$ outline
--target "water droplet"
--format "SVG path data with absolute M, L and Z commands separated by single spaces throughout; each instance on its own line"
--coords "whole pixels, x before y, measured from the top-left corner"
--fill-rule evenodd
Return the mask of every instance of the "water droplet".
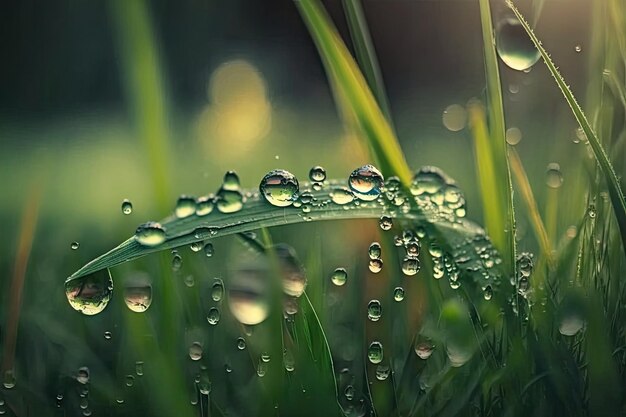
M 487 285 L 484 290 L 483 295 L 484 299 L 488 301 L 492 299 L 493 294 L 493 290 L 491 286 L 489 285 Z
M 90 379 L 90 372 L 89 368 L 85 367 L 80 367 L 77 372 L 76 379 L 79 383 L 84 385 L 88 383 Z
M 205 197 L 201 197 L 197 199 L 196 204 L 196 209 L 195 214 L 198 216 L 205 216 L 209 214 L 213 211 L 214 205 L 214 196 L 207 196 Z
M 405 290 L 401 287 L 396 287 L 393 292 L 394 301 L 399 302 L 404 300 L 405 293 Z
M 267 363 L 263 362 L 259 362 L 257 369 L 257 375 L 260 377 L 264 377 L 267 371 Z
M 218 308 L 214 307 L 212 307 L 209 311 L 207 316 L 207 320 L 210 325 L 217 325 L 220 319 L 220 312 Z
M 202 345 L 198 342 L 193 342 L 189 348 L 189 356 L 191 360 L 196 361 L 200 360 L 201 359 L 203 354 L 203 350 Z
M 434 243 L 431 243 L 429 246 L 429 252 L 432 257 L 437 257 L 435 258 L 441 257 L 443 256 L 443 252 L 441 248 L 438 244 Z
M 177 201 L 175 209 L 175 213 L 176 217 L 180 218 L 184 218 L 188 217 L 192 215 L 196 212 L 196 202 L 193 197 L 185 196 L 180 196 Z
M 239 337 L 237 340 L 237 348 L 240 350 L 244 350 L 246 347 L 246 342 L 244 338 L 243 337 Z
M 212 286 L 211 291 L 211 297 L 213 301 L 217 302 L 221 301 L 224 293 L 224 287 L 222 279 L 216 278 Z
M 446 347 L 446 353 L 448 357 L 451 367 L 460 367 L 464 365 L 470 359 L 472 355 L 472 351 L 464 346 L 460 344 L 448 343 Z
M 323 182 L 326 178 L 326 172 L 324 168 L 320 166 L 316 166 L 312 168 L 311 168 L 309 172 L 309 179 L 313 182 Z
M 135 366 L 135 374 L 138 376 L 143 376 L 144 372 L 144 362 L 142 361 L 136 361 Z
M 588 208 L 588 216 L 593 219 L 596 218 L 597 214 L 597 212 L 595 206 L 596 205 L 591 204 Z
M 380 259 L 370 259 L 368 266 L 370 271 L 373 273 L 379 273 L 382 269 L 383 265 L 383 261 Z
M 343 205 L 351 203 L 355 198 L 353 193 L 345 187 L 336 188 L 330 193 L 330 197 L 332 202 L 339 205 Z
M 585 322 L 580 316 L 573 314 L 567 315 L 562 318 L 559 325 L 559 333 L 565 336 L 573 336 L 577 334 L 584 326 Z
M 551 163 L 547 165 L 546 176 L 546 183 L 548 187 L 553 188 L 558 188 L 562 186 L 563 180 L 562 174 L 560 169 L 560 165 L 557 163 Z
M 283 360 L 285 368 L 287 372 L 293 372 L 295 369 L 295 360 L 291 352 L 287 351 L 288 352 L 285 352 Z
M 453 104 L 445 108 L 443 112 L 442 119 L 444 126 L 449 130 L 454 132 L 462 130 L 465 126 L 467 121 L 467 114 L 466 109 L 462 106 L 457 104 Z
M 379 243 L 377 242 L 373 242 L 369 247 L 368 252 L 370 259 L 379 259 L 381 256 L 381 247 Z
M 13 370 L 9 369 L 4 372 L 3 379 L 3 384 L 4 388 L 9 389 L 11 389 L 15 387 L 16 383 L 16 379 Z
M 582 51 L 582 47 L 580 45 L 576 45 L 574 48 L 575 52 L 580 53 Z
M 540 54 L 528 36 L 520 21 L 513 17 L 506 17 L 499 22 L 496 28 L 496 47 L 498 55 L 506 65 L 513 69 L 521 71 L 531 68 L 540 58 Z
M 190 249 L 194 252 L 199 252 L 203 247 L 203 243 L 202 241 L 198 241 L 190 244 Z
M 391 229 L 393 225 L 393 221 L 391 217 L 386 215 L 382 215 L 379 221 L 379 225 L 382 230 L 386 231 Z
M 507 129 L 505 134 L 506 142 L 510 145 L 517 145 L 521 140 L 523 135 L 520 129 L 516 127 L 512 127 L 508 129 Z
M 231 312 L 236 319 L 241 323 L 247 325 L 255 325 L 260 323 L 266 319 L 269 313 L 269 309 L 267 275 L 266 271 L 260 270 L 257 264 L 241 266 L 233 275 L 228 283 L 228 304 Z
M 182 267 L 182 262 L 183 264 L 182 257 L 177 253 L 175 253 L 172 259 L 172 270 L 175 271 L 179 271 Z
M 126 305 L 131 311 L 139 313 L 145 312 L 150 306 L 152 302 L 152 286 L 150 277 L 144 273 L 136 273 L 126 278 L 124 285 L 124 300 Z
M 112 333 L 108 331 L 104 332 L 104 337 L 106 340 L 110 340 L 112 337 Z
M 165 241 L 166 237 L 165 229 L 157 222 L 148 222 L 143 224 L 138 227 L 135 233 L 135 239 L 142 245 L 150 247 L 158 246 Z
M 204 252 L 207 257 L 212 257 L 214 253 L 214 248 L 212 244 L 213 243 L 207 243 L 204 247 Z
M 347 400 L 350 401 L 353 399 L 355 394 L 355 390 L 353 386 L 352 385 L 348 385 L 344 391 L 344 394 Z
M 380 301 L 376 300 L 371 300 L 368 304 L 367 309 L 367 313 L 368 319 L 374 322 L 378 321 L 381 317 L 382 315 L 382 307 Z
M 338 268 L 332 273 L 331 277 L 331 281 L 334 285 L 338 286 L 342 286 L 346 283 L 348 274 L 344 268 Z
M 386 380 L 388 377 L 390 373 L 390 366 L 386 365 L 379 364 L 376 368 L 376 376 L 377 380 L 382 381 Z
M 298 198 L 299 188 L 298 182 L 295 176 L 286 170 L 277 169 L 271 171 L 264 176 L 259 187 L 260 192 L 267 201 L 271 204 L 278 207 L 286 207 L 292 205 L 294 201 Z
M 402 263 L 402 270 L 405 275 L 409 276 L 413 276 L 417 274 L 419 272 L 420 268 L 420 263 L 418 259 L 417 258 L 409 257 L 405 257 Z
M 305 272 L 300 262 L 297 257 L 294 249 L 286 244 L 278 244 L 273 247 L 274 250 L 278 259 L 283 279 L 283 289 L 286 294 L 291 297 L 300 297 L 303 293 L 306 287 L 307 281 Z
M 433 195 L 438 194 L 446 183 L 446 180 L 442 171 L 435 167 L 426 166 L 420 169 L 414 177 L 411 187 L 411 193 L 416 196 L 420 196 L 424 194 L 429 195 Z
M 113 288 L 113 282 L 107 268 L 90 275 L 66 281 L 65 286 L 66 297 L 72 308 L 86 315 L 94 315 L 99 313 L 105 309 L 111 299 Z
M 270 355 L 266 352 L 263 352 L 260 357 L 261 361 L 266 363 L 270 361 L 271 359 Z
M 415 349 L 414 347 L 415 352 L 419 358 L 425 360 L 429 358 L 432 354 L 434 350 L 434 346 L 431 342 L 427 341 L 422 341 L 415 344 Z
M 378 169 L 372 165 L 368 164 L 354 170 L 349 177 L 349 184 L 350 188 L 359 199 L 366 201 L 372 201 L 378 198 L 381 192 L 383 186 L 384 180 L 382 175 Z
M 73 242 L 72 242 L 70 246 L 72 250 L 77 250 L 79 247 L 79 243 L 75 241 Z
M 379 364 L 383 359 L 383 347 L 381 343 L 376 340 L 369 345 L 367 353 L 368 360 L 373 364 Z
M 243 196 L 240 190 L 239 178 L 236 173 L 232 171 L 228 171 L 224 177 L 223 183 L 216 195 L 216 205 L 218 210 L 223 213 L 232 213 L 241 210 L 243 206 Z

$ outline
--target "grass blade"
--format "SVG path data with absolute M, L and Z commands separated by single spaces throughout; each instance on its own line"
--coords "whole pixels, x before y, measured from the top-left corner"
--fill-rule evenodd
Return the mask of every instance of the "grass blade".
M 616 173 L 603 147 L 570 89 L 529 25 L 515 6 L 512 1 L 507 0 L 508 5 L 520 22 L 534 44 L 539 51 L 548 69 L 555 80 L 561 92 L 564 96 L 578 123 L 586 136 L 606 182 L 616 218 L 619 226 L 624 253 L 626 254 L 626 200 Z
M 495 46 L 490 7 L 488 0 L 480 0 L 480 10 L 487 89 L 489 136 L 481 138 L 476 147 L 476 153 L 477 163 L 479 167 L 484 164 L 492 167 L 495 178 L 486 180 L 479 172 L 483 202 L 485 225 L 495 245 L 501 251 L 507 270 L 512 271 L 515 264 L 516 249 L 514 228 L 515 224 L 511 179 L 506 151 L 504 112 L 501 85 Z
M 340 95 L 345 98 L 346 103 L 353 112 L 358 125 L 362 130 L 377 158 L 381 169 L 386 176 L 397 175 L 406 188 L 410 185 L 412 178 L 412 173 L 405 159 L 395 134 L 376 101 L 357 65 L 345 46 L 329 18 L 317 0 L 303 0 L 296 3 L 318 49 L 332 83 L 339 91 Z

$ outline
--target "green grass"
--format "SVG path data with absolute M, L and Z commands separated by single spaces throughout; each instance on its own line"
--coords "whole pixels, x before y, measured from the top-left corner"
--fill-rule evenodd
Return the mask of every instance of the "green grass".
M 0 390 L 1 407 L 11 415 L 81 415 L 86 408 L 96 415 L 253 415 L 504 416 L 546 415 L 597 416 L 626 414 L 626 345 L 625 316 L 624 201 L 618 177 L 620 140 L 624 137 L 624 46 L 623 5 L 617 0 L 594 3 L 595 16 L 611 10 L 615 19 L 595 40 L 592 55 L 601 58 L 606 75 L 589 77 L 597 83 L 588 87 L 590 123 L 546 52 L 517 10 L 513 9 L 543 57 L 587 139 L 598 164 L 587 171 L 582 159 L 575 174 L 568 175 L 562 188 L 549 190 L 544 211 L 538 203 L 542 194 L 526 175 L 525 161 L 515 149 L 508 149 L 504 139 L 506 106 L 503 96 L 489 1 L 479 1 L 487 88 L 483 103 L 473 99 L 467 106 L 485 228 L 451 212 L 449 204 L 413 198 L 413 175 L 397 137 L 364 14 L 358 1 L 345 1 L 356 61 L 319 1 L 305 0 L 295 3 L 318 49 L 345 124 L 352 125 L 395 191 L 372 202 L 333 204 L 328 194 L 347 185 L 346 175 L 356 166 L 343 166 L 346 177 L 327 180 L 319 191 L 300 176 L 300 191 L 309 190 L 311 202 L 297 201 L 303 206 L 274 207 L 253 189 L 243 189 L 244 207 L 236 212 L 164 218 L 165 242 L 155 247 L 142 246 L 133 235 L 108 252 L 88 262 L 82 249 L 62 268 L 37 268 L 41 288 L 27 288 L 14 364 L 3 357 L 3 370 L 16 369 L 17 386 Z M 124 62 L 144 150 L 152 166 L 156 213 L 166 211 L 169 188 L 168 137 L 160 75 L 146 9 L 138 6 L 127 15 L 118 3 L 112 13 L 130 42 Z M 70 310 L 61 294 L 58 270 L 77 270 L 67 278 L 74 283 L 110 268 L 116 286 L 109 307 L 91 318 Z M 242 325 L 231 312 L 236 301 L 227 289 L 245 273 L 260 281 L 269 316 L 255 326 Z M 124 306 L 124 281 L 140 270 L 152 276 L 153 306 L 144 313 L 133 313 Z M 33 239 L 37 201 L 27 204 L 16 263 L 13 294 L 22 289 L 29 242 Z M 298 258 L 296 272 L 308 276 L 306 291 L 295 300 L 284 295 L 283 281 L 290 276 L 278 243 L 290 244 Z M 407 244 L 396 247 L 393 240 L 407 232 L 419 235 L 421 271 L 415 276 L 405 276 L 402 270 Z M 373 240 L 381 243 L 384 267 L 377 275 L 368 270 L 368 247 Z M 19 300 L 14 294 L 8 319 L 13 325 L 1 345 L 12 356 Z M 373 341 L 381 341 L 385 353 L 380 364 L 370 363 L 367 350 Z M 349 278 L 344 286 L 333 286 L 329 277 L 336 267 L 346 268 Z M 367 304 L 376 298 L 384 309 L 379 321 L 367 320 Z M 516 222 L 530 222 L 531 236 L 516 242 Z M 216 254 L 209 257 L 188 247 L 199 242 L 214 244 Z M 83 385 L 74 378 L 79 366 L 91 368 L 91 383 Z M 418 342 L 434 345 L 431 357 L 423 359 L 414 352 Z M 213 297 L 212 286 L 219 276 L 227 290 L 223 297 Z M 191 361 L 188 350 L 194 341 L 203 347 L 202 358 Z M 206 319 L 210 308 L 220 309 L 220 323 L 211 326 Z M 530 275 L 525 277 L 528 248 L 537 248 Z M 392 230 L 381 230 L 377 222 L 383 214 L 393 218 Z M 566 190 L 581 201 L 565 212 Z M 182 256 L 182 267 L 172 267 L 170 249 Z M 393 289 L 402 286 L 406 298 L 395 302 Z M 297 313 L 286 316 L 284 302 L 294 302 Z M 144 373 L 135 372 L 136 361 L 144 362 Z M 580 321 L 583 327 L 570 336 L 568 331 Z M 544 2 L 536 2 L 535 22 Z M 562 225 L 576 224 L 574 235 Z M 113 332 L 111 341 L 102 337 L 105 330 Z M 238 338 L 245 340 L 245 349 L 237 348 Z M 453 180 L 446 178 L 448 190 L 454 190 Z M 33 306 L 55 313 L 40 314 Z

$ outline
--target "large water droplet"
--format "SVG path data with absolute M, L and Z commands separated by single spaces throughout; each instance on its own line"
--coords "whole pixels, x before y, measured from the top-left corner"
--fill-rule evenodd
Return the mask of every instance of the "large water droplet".
M 197 199 L 196 204 L 196 212 L 195 212 L 197 216 L 205 216 L 209 214 L 213 211 L 214 205 L 214 196 L 207 196 L 205 197 L 201 197 Z
M 333 272 L 331 276 L 331 280 L 334 285 L 338 286 L 342 286 L 346 283 L 348 274 L 344 268 L 338 268 L 333 271 Z
M 467 113 L 464 107 L 460 105 L 456 104 L 452 104 L 446 108 L 443 112 L 442 119 L 444 126 L 449 130 L 454 132 L 462 130 L 465 126 L 467 121 Z
M 332 202 L 339 205 L 343 205 L 351 203 L 355 198 L 353 193 L 346 188 L 342 187 L 340 188 L 336 188 L 330 193 L 330 197 Z
M 562 317 L 559 326 L 559 333 L 565 336 L 573 336 L 577 334 L 584 326 L 585 322 L 579 315 L 573 314 L 569 314 Z
M 551 188 L 560 188 L 563 182 L 563 178 L 560 167 L 559 163 L 551 163 L 547 165 L 546 176 L 546 185 Z
M 264 176 L 260 184 L 259 189 L 264 198 L 271 204 L 278 207 L 286 207 L 292 205 L 298 197 L 299 189 L 299 185 L 295 176 L 286 170 L 278 169 L 271 171 Z
M 368 304 L 367 309 L 367 313 L 368 319 L 374 322 L 378 321 L 381 318 L 382 314 L 382 306 L 379 300 L 371 300 Z
M 409 257 L 405 257 L 402 263 L 402 270 L 405 275 L 409 276 L 413 276 L 415 275 L 419 272 L 420 268 L 420 263 L 418 259 L 417 258 Z
M 416 196 L 420 196 L 424 194 L 429 195 L 434 195 L 439 193 L 447 182 L 442 171 L 435 167 L 426 166 L 419 170 L 414 177 L 411 187 L 411 193 Z
M 311 168 L 309 172 L 309 179 L 313 182 L 323 182 L 326 178 L 326 172 L 324 168 L 320 166 L 316 166 L 312 168 Z
M 152 302 L 152 286 L 150 277 L 144 273 L 136 273 L 125 278 L 124 287 L 124 302 L 131 311 L 139 313 L 145 312 L 150 306 Z
M 66 281 L 65 286 L 66 297 L 72 308 L 86 315 L 94 315 L 99 313 L 105 309 L 111 299 L 113 288 L 113 283 L 108 268 L 90 275 Z
M 359 199 L 366 201 L 374 201 L 381 193 L 384 181 L 383 176 L 377 168 L 368 164 L 354 170 L 349 177 L 349 184 L 350 188 Z
M 165 229 L 159 223 L 155 222 L 148 222 L 143 224 L 138 227 L 135 233 L 135 239 L 142 245 L 150 247 L 158 246 L 165 241 L 166 237 Z
M 378 273 L 382 270 L 383 264 L 383 263 L 382 259 L 370 259 L 368 266 L 369 270 L 373 273 Z
M 175 209 L 175 213 L 176 217 L 180 218 L 184 218 L 188 217 L 192 215 L 196 212 L 196 202 L 193 197 L 185 196 L 180 196 L 177 201 Z
M 367 352 L 367 356 L 369 361 L 373 364 L 379 364 L 383 359 L 383 347 L 381 343 L 377 341 L 373 341 L 369 346 Z
M 127 199 L 124 199 L 121 205 L 121 209 L 123 214 L 126 215 L 128 215 L 132 213 L 133 207 L 131 201 Z
M 520 129 L 516 127 L 512 127 L 508 129 L 507 128 L 505 135 L 506 142 L 510 145 L 516 145 L 521 141 L 522 137 L 522 133 Z
M 496 28 L 496 48 L 499 56 L 506 65 L 513 69 L 521 71 L 531 68 L 540 58 L 540 53 L 535 47 L 519 20 L 513 17 L 506 17 L 499 22 Z

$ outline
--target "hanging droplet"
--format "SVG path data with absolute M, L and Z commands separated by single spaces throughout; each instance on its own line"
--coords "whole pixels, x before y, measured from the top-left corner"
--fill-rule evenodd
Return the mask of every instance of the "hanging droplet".
M 370 259 L 379 259 L 381 256 L 381 247 L 379 243 L 378 242 L 374 242 L 369 246 L 368 253 Z
M 130 375 L 126 375 L 125 380 L 125 385 L 128 387 L 132 387 L 134 384 L 135 378 L 134 376 L 129 374 Z
M 367 353 L 368 360 L 373 364 L 379 364 L 383 359 L 383 347 L 381 343 L 376 340 L 369 345 Z
M 283 362 L 284 362 L 285 370 L 288 372 L 293 372 L 295 369 L 295 360 L 291 352 L 287 351 L 286 351 L 284 355 Z
M 113 283 L 108 268 L 95 273 L 82 277 L 66 281 L 65 286 L 66 296 L 70 305 L 76 310 L 86 315 L 94 315 L 99 313 L 105 309 L 111 299 L 113 288 Z
M 73 242 L 72 242 L 70 246 L 72 250 L 77 250 L 79 247 L 79 243 L 75 241 Z
M 547 165 L 546 176 L 546 185 L 551 188 L 560 188 L 563 182 L 563 177 L 560 169 L 560 165 L 557 163 L 551 163 Z
M 382 259 L 370 259 L 368 266 L 370 271 L 373 273 L 378 273 L 382 270 L 383 264 L 383 263 Z
M 150 277 L 144 273 L 136 273 L 126 278 L 124 285 L 124 302 L 131 311 L 139 313 L 145 312 L 150 306 L 152 302 L 152 286 Z
M 207 316 L 207 320 L 210 325 L 217 325 L 220 319 L 220 312 L 218 308 L 214 307 L 212 307 L 209 311 Z
M 466 347 L 461 344 L 457 344 L 449 342 L 446 347 L 446 353 L 451 366 L 454 367 L 460 367 L 468 362 L 472 355 L 472 351 Z
M 536 48 L 518 19 L 511 17 L 506 17 L 499 22 L 496 28 L 496 47 L 498 55 L 506 65 L 513 69 L 520 71 L 526 70 L 532 67 L 540 58 L 540 53 Z
M 466 109 L 462 106 L 457 104 L 452 104 L 443 111 L 442 118 L 443 123 L 446 128 L 447 129 L 453 132 L 461 131 L 465 126 L 467 121 L 467 113 Z
M 266 374 L 268 366 L 267 363 L 261 362 L 259 362 L 257 369 L 257 375 L 260 377 L 264 377 Z
M 368 201 L 372 201 L 378 198 L 381 193 L 384 182 L 383 176 L 377 168 L 368 164 L 354 170 L 349 177 L 349 187 L 360 200 Z
M 397 287 L 394 289 L 393 296 L 395 301 L 397 302 L 404 301 L 405 291 L 402 287 Z
M 309 172 L 309 179 L 313 182 L 323 182 L 326 178 L 326 172 L 324 168 L 320 166 L 316 166 L 312 168 L 311 168 Z
M 180 196 L 177 201 L 175 209 L 175 214 L 177 218 L 185 218 L 195 214 L 196 210 L 196 202 L 193 197 L 185 196 Z
M 393 221 L 391 217 L 386 215 L 383 215 L 379 220 L 379 225 L 382 230 L 386 231 L 391 229 L 393 225 Z
M 368 303 L 367 310 L 367 315 L 369 320 L 375 322 L 379 320 L 381 318 L 382 314 L 382 307 L 380 301 L 376 300 L 372 300 Z
M 510 145 L 516 145 L 521 141 L 522 137 L 522 133 L 520 129 L 516 127 L 511 127 L 506 130 L 505 137 L 506 142 Z
M 203 350 L 202 345 L 198 342 L 193 342 L 189 348 L 189 356 L 191 360 L 196 361 L 200 360 L 201 359 L 203 354 Z
M 331 281 L 334 285 L 338 286 L 342 286 L 346 283 L 348 274 L 344 268 L 338 268 L 332 273 L 331 277 Z
M 271 171 L 265 175 L 261 181 L 259 188 L 261 195 L 271 204 L 278 207 L 286 207 L 292 205 L 298 197 L 299 189 L 299 185 L 296 177 L 288 171 L 280 169 L 276 169 Z
M 155 222 L 148 222 L 143 224 L 138 227 L 135 233 L 135 238 L 141 245 L 151 247 L 157 246 L 164 242 L 166 238 L 166 234 L 165 230 L 159 223 Z
M 127 199 L 124 199 L 121 205 L 121 209 L 123 214 L 126 215 L 128 215 L 132 213 L 133 207 L 131 201 Z
M 205 197 L 201 197 L 197 199 L 196 204 L 196 209 L 195 214 L 198 216 L 205 216 L 209 214 L 213 211 L 214 205 L 214 196 L 207 196 Z
M 213 301 L 217 302 L 221 301 L 224 293 L 224 285 L 222 280 L 218 278 L 216 278 L 212 286 L 211 291 L 211 297 Z

